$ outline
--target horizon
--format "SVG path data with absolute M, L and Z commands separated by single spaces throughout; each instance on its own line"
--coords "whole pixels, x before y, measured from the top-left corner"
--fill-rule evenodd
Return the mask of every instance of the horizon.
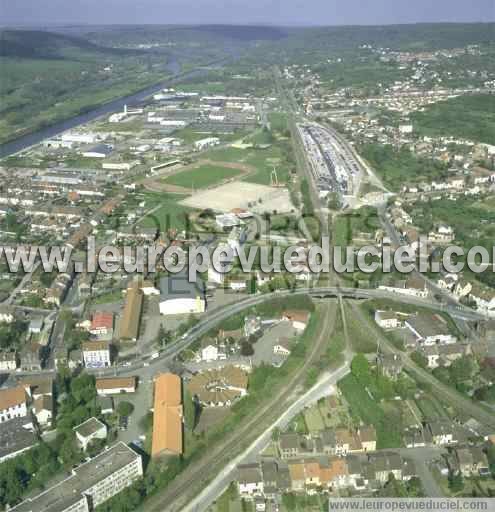
M 479 23 L 495 21 L 495 9 L 491 0 L 480 0 L 473 4 L 468 4 L 463 0 L 439 0 L 433 3 L 428 0 L 417 0 L 413 3 L 397 0 L 376 0 L 371 4 L 363 4 L 357 0 L 349 0 L 343 4 L 326 0 L 313 0 L 309 6 L 299 2 L 279 2 L 275 0 L 253 0 L 247 3 L 242 0 L 196 0 L 192 2 L 185 0 L 142 0 L 138 2 L 129 0 L 73 0 L 70 4 L 61 0 L 47 0 L 41 5 L 33 0 L 19 0 L 14 3 L 7 0 L 0 0 L 0 11 L 2 15 L 2 26 L 90 25 L 165 25 L 243 25 L 289 27 L 336 26 L 373 26 L 404 25 L 424 23 Z M 164 23 L 155 23 L 162 19 Z

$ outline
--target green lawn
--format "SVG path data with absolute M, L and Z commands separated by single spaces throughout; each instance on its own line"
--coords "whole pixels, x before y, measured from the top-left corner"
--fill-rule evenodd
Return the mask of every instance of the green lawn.
M 199 167 L 181 172 L 164 179 L 163 182 L 167 184 L 194 189 L 206 188 L 219 183 L 227 179 L 237 177 L 241 172 L 241 171 L 224 167 L 212 165 L 201 165 Z

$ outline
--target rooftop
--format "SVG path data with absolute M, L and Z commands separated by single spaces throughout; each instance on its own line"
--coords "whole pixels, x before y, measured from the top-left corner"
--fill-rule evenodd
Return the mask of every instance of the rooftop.
M 152 457 L 164 453 L 181 454 L 183 450 L 182 437 L 182 391 L 181 380 L 179 376 L 170 373 L 166 373 L 158 376 L 155 381 L 154 411 L 153 418 L 152 451 Z
M 35 512 L 39 511 L 52 512 L 62 512 L 72 505 L 81 500 L 85 491 L 140 457 L 136 452 L 122 442 L 118 442 L 89 461 L 78 466 L 69 477 L 38 495 L 21 503 L 12 509 L 18 512 Z

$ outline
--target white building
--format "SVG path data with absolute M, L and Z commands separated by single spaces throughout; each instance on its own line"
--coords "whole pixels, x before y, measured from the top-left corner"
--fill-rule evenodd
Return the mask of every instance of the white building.
M 95 417 L 92 417 L 87 420 L 81 424 L 73 428 L 75 432 L 76 437 L 82 448 L 84 452 L 92 440 L 99 439 L 106 439 L 108 431 L 106 425 Z
M 33 401 L 33 412 L 35 415 L 38 422 L 40 426 L 46 426 L 50 424 L 52 420 L 53 414 L 53 400 L 51 396 L 42 396 Z
M 189 282 L 187 274 L 173 274 L 160 280 L 160 293 L 159 307 L 161 315 L 174 315 L 203 313 L 206 309 L 206 302 L 203 282 L 198 278 L 197 283 Z
M 96 378 L 96 389 L 98 395 L 107 395 L 129 393 L 134 393 L 136 389 L 136 377 L 109 377 L 105 378 Z
M 135 481 L 143 476 L 142 457 L 122 442 L 118 442 L 92 459 L 72 470 L 72 475 L 37 495 L 28 499 L 11 509 L 16 512 L 30 512 L 46 510 L 54 510 L 54 503 L 61 504 L 56 508 L 56 512 L 87 512 L 93 510 L 104 502 L 131 485 Z
M 0 422 L 5 422 L 15 418 L 25 417 L 27 414 L 27 399 L 25 390 L 21 385 L 14 388 L 2 389 L 0 391 Z
M 207 138 L 201 139 L 195 142 L 194 145 L 196 150 L 200 151 L 209 147 L 215 146 L 220 144 L 220 139 L 217 137 L 209 137 Z
M 0 371 L 12 371 L 16 369 L 18 360 L 17 361 L 17 356 L 16 352 L 12 351 L 0 351 Z
M 412 332 L 418 342 L 425 346 L 438 344 L 440 345 L 456 343 L 457 338 L 450 333 L 449 328 L 445 320 L 436 314 L 430 314 L 423 313 L 409 317 L 405 322 L 405 326 Z
M 96 368 L 107 367 L 111 365 L 110 344 L 105 341 L 89 341 L 83 343 L 83 358 L 85 367 L 90 368 Z

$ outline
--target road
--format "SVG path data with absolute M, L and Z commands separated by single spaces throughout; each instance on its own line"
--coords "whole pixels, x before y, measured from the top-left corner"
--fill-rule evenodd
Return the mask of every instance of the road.
M 320 324 L 317 329 L 318 335 L 311 348 L 304 362 L 285 384 L 282 388 L 269 397 L 262 407 L 254 411 L 233 431 L 227 434 L 223 441 L 207 451 L 205 455 L 194 464 L 189 466 L 163 490 L 158 493 L 145 502 L 142 509 L 149 512 L 182 511 L 185 505 L 193 498 L 209 483 L 212 476 L 220 474 L 225 467 L 241 452 L 247 448 L 277 420 L 281 417 L 297 398 L 297 389 L 303 385 L 308 369 L 319 359 L 320 355 L 327 345 L 334 323 L 337 308 L 335 302 L 328 301 L 326 305 L 327 311 L 320 316 Z
M 344 365 L 332 372 L 324 373 L 313 387 L 300 397 L 275 421 L 243 452 L 231 461 L 199 495 L 183 509 L 186 512 L 198 512 L 206 510 L 222 493 L 231 481 L 235 480 L 237 465 L 245 463 L 252 462 L 257 459 L 257 455 L 265 449 L 271 441 L 272 432 L 276 427 L 283 431 L 287 428 L 290 422 L 297 414 L 310 405 L 315 403 L 321 398 L 330 394 L 333 386 L 349 372 L 349 363 L 346 361 Z
M 424 492 L 427 497 L 444 497 L 444 493 L 442 489 L 435 479 L 429 468 L 429 464 L 432 460 L 437 459 L 442 455 L 447 453 L 447 449 L 440 447 L 418 447 L 414 448 L 401 448 L 397 450 L 402 456 L 412 460 L 415 465 L 418 477 L 421 481 Z

